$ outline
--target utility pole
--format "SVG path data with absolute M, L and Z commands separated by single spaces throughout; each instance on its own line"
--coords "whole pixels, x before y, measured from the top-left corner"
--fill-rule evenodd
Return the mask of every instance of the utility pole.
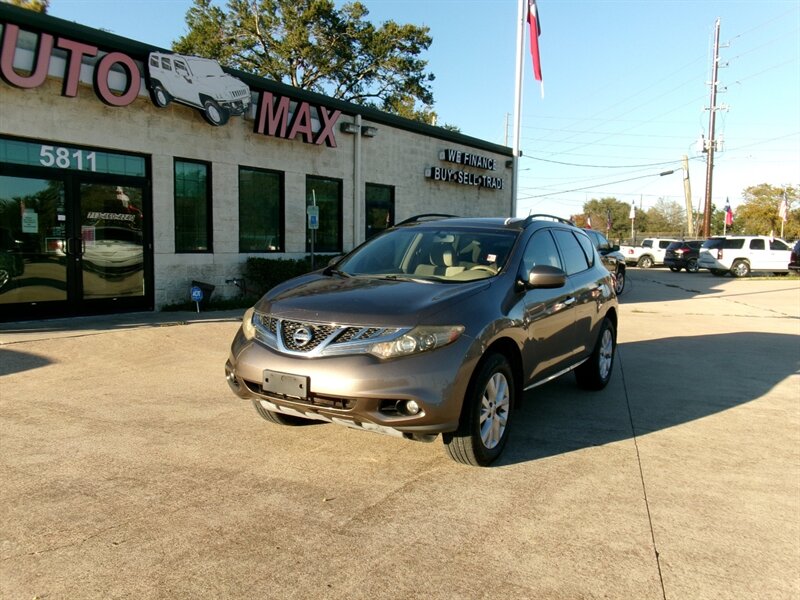
M 706 176 L 705 199 L 703 223 L 703 236 L 709 238 L 710 234 L 712 188 L 714 155 L 716 142 L 715 135 L 715 129 L 716 101 L 718 82 L 719 54 L 720 18 L 715 21 L 714 50 L 714 56 L 712 70 L 709 127 L 709 138 L 707 142 L 707 167 Z
M 693 221 L 693 212 L 689 174 L 688 156 L 684 155 L 682 158 L 684 191 L 687 216 L 687 235 L 692 236 L 695 229 Z

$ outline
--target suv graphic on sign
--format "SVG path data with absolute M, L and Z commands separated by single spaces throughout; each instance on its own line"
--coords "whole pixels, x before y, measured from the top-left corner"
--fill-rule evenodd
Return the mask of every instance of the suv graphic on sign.
M 226 124 L 231 115 L 242 115 L 247 109 L 251 101 L 251 93 L 249 87 L 240 80 L 224 72 L 216 61 L 192 56 L 154 52 L 149 54 L 148 67 L 152 97 L 155 104 L 160 107 L 166 107 L 172 100 L 201 109 L 206 120 L 212 125 L 219 126 Z

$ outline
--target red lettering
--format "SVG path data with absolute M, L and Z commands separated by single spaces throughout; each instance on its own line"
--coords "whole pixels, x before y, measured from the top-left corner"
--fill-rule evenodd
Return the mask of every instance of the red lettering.
M 255 132 L 261 134 L 285 138 L 287 129 L 290 101 L 288 97 L 281 97 L 277 104 L 277 107 L 273 110 L 273 97 L 272 93 L 262 91 L 259 100 L 259 115 L 256 124 Z M 279 133 L 275 134 L 279 127 L 280 129 Z
M 48 34 L 40 33 L 37 47 L 35 67 L 29 76 L 21 76 L 14 70 L 13 65 L 19 33 L 19 26 L 5 22 L 2 49 L 0 53 L 0 74 L 5 81 L 11 85 L 22 88 L 36 88 L 43 84 L 47 77 L 51 52 L 53 47 L 53 36 Z
M 77 96 L 78 85 L 80 80 L 80 75 L 82 60 L 83 56 L 96 56 L 98 51 L 97 47 L 85 44 L 64 38 L 59 38 L 57 42 L 57 47 L 67 50 L 68 53 L 67 64 L 64 75 L 62 92 L 62 96 L 73 97 Z
M 294 139 L 298 133 L 302 134 L 305 142 L 309 143 L 313 143 L 313 137 L 312 124 L 309 104 L 305 101 L 297 104 L 290 129 L 286 139 Z
M 126 106 L 132 103 L 139 94 L 141 83 L 141 76 L 135 61 L 125 54 L 118 52 L 111 52 L 102 57 L 95 67 L 94 80 L 95 92 L 102 101 L 112 106 Z M 112 67 L 118 63 L 126 70 L 128 79 L 127 88 L 119 95 L 113 92 L 108 85 L 108 77 Z
M 341 113 L 339 110 L 332 110 L 329 114 L 325 107 L 317 107 L 317 111 L 319 116 L 322 127 L 315 141 L 315 144 L 320 145 L 324 142 L 328 147 L 336 147 L 336 142 L 334 132 L 334 127 Z

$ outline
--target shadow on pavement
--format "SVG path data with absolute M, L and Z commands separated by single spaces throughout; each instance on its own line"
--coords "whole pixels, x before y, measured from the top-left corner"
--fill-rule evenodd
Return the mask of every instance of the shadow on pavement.
M 546 385 L 526 392 L 523 404 L 516 412 L 509 441 L 497 465 L 520 463 L 619 441 L 682 424 L 713 415 L 757 399 L 800 368 L 800 353 L 795 335 L 759 333 L 733 333 L 717 335 L 680 337 L 619 344 L 612 381 L 602 392 L 584 391 L 577 387 L 573 376 L 568 374 Z
M 3 376 L 35 369 L 53 363 L 49 359 L 30 353 L 4 349 L 0 349 L 0 376 Z

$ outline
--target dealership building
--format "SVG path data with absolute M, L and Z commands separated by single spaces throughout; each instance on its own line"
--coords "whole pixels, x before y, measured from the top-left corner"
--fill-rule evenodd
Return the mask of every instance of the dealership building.
M 298 258 L 310 253 L 342 254 L 392 224 L 423 212 L 474 216 L 510 216 L 512 208 L 512 149 L 226 68 L 213 61 L 186 56 L 0 2 L 0 321 L 118 312 L 157 310 L 165 305 L 188 300 L 193 281 L 215 285 L 215 297 L 238 294 L 236 284 L 249 257 Z

